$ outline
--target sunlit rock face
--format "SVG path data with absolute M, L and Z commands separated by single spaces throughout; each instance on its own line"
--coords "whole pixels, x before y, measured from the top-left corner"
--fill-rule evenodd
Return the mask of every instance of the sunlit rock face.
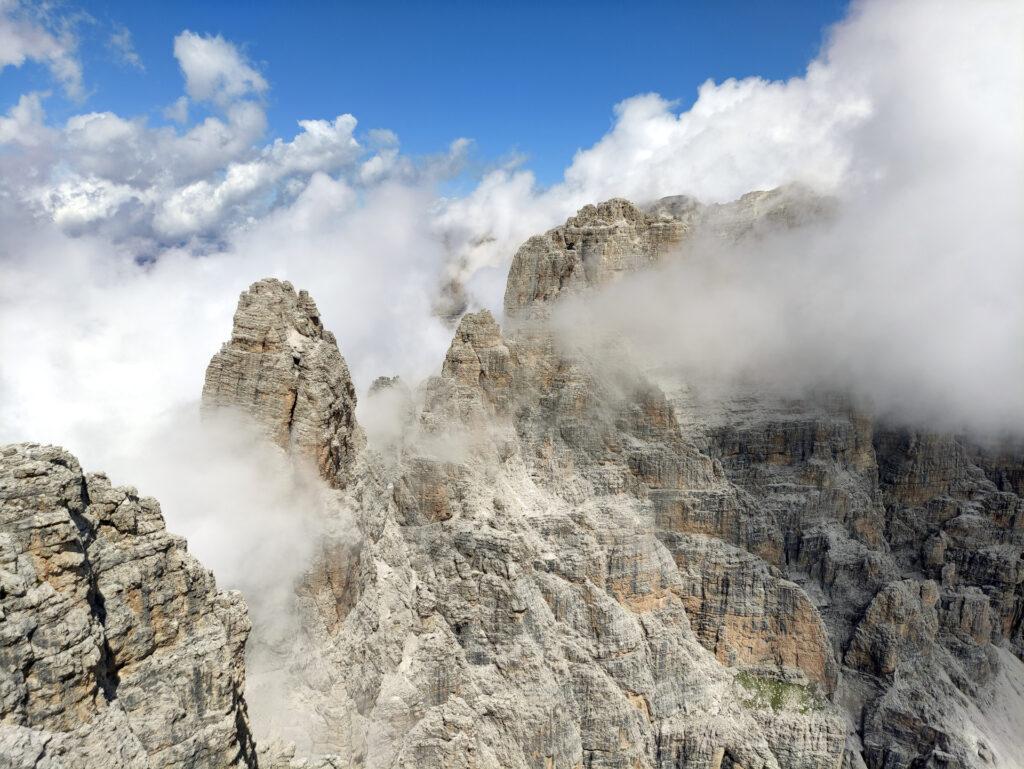
M 84 475 L 75 458 L 60 448 L 21 443 L 0 450 L 0 766 L 89 768 L 256 767 L 244 698 L 244 646 L 250 627 L 244 603 L 238 593 L 218 591 L 212 576 L 186 550 L 184 540 L 166 532 L 158 504 L 129 487 L 113 487 L 103 474 Z
M 778 227 L 796 227 L 832 215 L 832 205 L 796 188 L 748 195 L 730 206 L 704 206 L 688 198 L 669 198 L 643 209 L 621 199 L 586 207 L 562 226 L 524 243 L 509 271 L 503 328 L 486 312 L 463 316 L 439 375 L 402 400 L 402 438 L 371 446 L 357 460 L 348 494 L 364 534 L 359 600 L 325 638 L 329 689 L 309 685 L 300 697 L 334 716 L 318 726 L 311 752 L 367 766 L 908 767 L 938 762 L 961 767 L 1000 765 L 1012 756 L 1014 719 L 993 725 L 981 714 L 1015 703 L 1008 681 L 1021 685 L 1020 640 L 1020 501 L 1013 483 L 1020 462 L 1011 449 L 980 449 L 955 436 L 906 435 L 873 419 L 838 393 L 788 399 L 759 391 L 756 385 L 705 393 L 663 371 L 646 371 L 624 351 L 583 352 L 565 345 L 548 321 L 558 303 L 685 254 L 691 238 L 753 239 Z
M 356 396 L 347 367 L 332 333 L 324 329 L 314 300 L 304 291 L 296 292 L 290 283 L 267 278 L 254 284 L 240 296 L 230 339 L 208 364 L 203 392 L 203 409 L 234 407 L 251 416 L 272 441 L 313 461 L 323 477 L 334 486 L 341 487 L 347 483 L 349 470 L 363 439 L 355 421 Z
M 281 711 L 296 714 L 285 731 L 256 724 L 260 767 L 486 768 L 809 769 L 1015 766 L 1024 732 L 1022 472 L 1024 454 L 1014 444 L 977 446 L 964 437 L 916 432 L 880 422 L 840 393 L 780 394 L 748 381 L 720 388 L 641 363 L 615 341 L 592 349 L 566 343 L 554 319 L 560 301 L 579 300 L 624 276 L 684 257 L 697 237 L 755 242 L 776 227 L 799 227 L 832 214 L 832 204 L 792 188 L 750 194 L 729 205 L 707 206 L 680 196 L 642 208 L 621 199 L 586 207 L 564 225 L 527 241 L 512 261 L 501 322 L 486 310 L 461 316 L 439 374 L 415 388 L 381 377 L 360 404 L 360 429 L 347 368 L 309 295 L 277 281 L 260 281 L 242 295 L 231 338 L 208 368 L 203 408 L 241 408 L 298 461 L 312 461 L 335 491 L 335 504 L 356 518 L 358 538 L 326 539 L 295 592 L 301 624 L 292 640 L 275 648 Z M 87 713 L 96 697 L 87 687 L 62 689 L 62 713 Z

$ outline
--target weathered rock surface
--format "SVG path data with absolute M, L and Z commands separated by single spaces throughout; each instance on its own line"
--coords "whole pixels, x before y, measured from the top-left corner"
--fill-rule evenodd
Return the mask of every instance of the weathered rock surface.
M 763 530 L 747 525 L 749 499 L 728 480 L 722 466 L 681 433 L 670 401 L 637 371 L 609 380 L 591 362 L 564 354 L 541 321 L 517 325 L 506 335 L 487 311 L 462 317 L 439 375 L 425 383 L 412 399 L 418 404 L 400 439 L 374 443 L 358 458 L 345 494 L 362 530 L 358 596 L 343 618 L 320 623 L 309 644 L 319 653 L 294 657 L 289 670 L 308 685 L 294 693 L 297 707 L 318 712 L 310 752 L 347 764 L 371 767 L 837 767 L 847 732 L 840 709 L 829 698 L 837 684 L 838 664 L 821 618 L 803 588 L 757 558 L 711 535 L 753 542 L 764 552 L 782 553 Z M 685 231 L 666 213 L 653 218 L 623 201 L 586 209 L 573 222 L 568 255 L 544 275 L 579 273 L 580 290 L 649 263 Z M 558 281 L 525 293 L 521 304 L 552 299 Z M 643 260 L 633 258 L 637 243 L 650 252 Z M 382 381 L 368 401 L 392 389 Z M 715 595 L 725 582 L 737 587 Z
M 75 458 L 59 448 L 20 443 L 0 450 L 0 766 L 75 769 L 118 767 L 255 767 L 256 761 L 245 707 L 243 650 L 250 624 L 240 594 L 218 591 L 212 576 L 187 552 L 184 541 L 166 531 L 158 504 L 129 488 L 113 487 L 101 473 L 84 476 Z
M 308 295 L 278 281 L 260 281 L 242 296 L 231 339 L 208 369 L 203 406 L 241 408 L 296 458 L 311 458 L 336 492 L 337 507 L 354 515 L 360 537 L 327 537 L 296 592 L 301 629 L 278 661 L 283 709 L 303 719 L 258 752 L 263 769 L 311 767 L 529 769 L 600 767 L 659 769 L 950 769 L 1017 768 L 1024 753 L 1024 505 L 1020 497 L 1024 454 L 1014 442 L 980 445 L 963 436 L 927 434 L 881 423 L 837 393 L 782 397 L 746 385 L 707 390 L 672 371 L 644 371 L 621 349 L 580 350 L 563 343 L 549 322 L 554 304 L 678 256 L 693 238 L 755 239 L 774 227 L 795 227 L 831 214 L 831 204 L 792 188 L 750 194 L 729 205 L 706 206 L 686 197 L 666 198 L 643 210 L 622 199 L 586 207 L 564 225 L 526 242 L 509 270 L 503 326 L 487 311 L 462 316 L 439 374 L 415 389 L 381 377 L 359 407 L 370 441 L 364 445 L 347 368 Z M 84 684 L 59 687 L 59 719 L 105 703 L 84 671 Z M 120 634 L 99 628 L 112 639 L 96 660 L 118 656 Z M 119 722 L 105 721 L 89 735 L 118 734 Z M 110 602 L 94 623 L 113 628 Z
M 487 312 L 463 316 L 441 371 L 413 395 L 401 437 L 375 444 L 357 460 L 348 494 L 363 533 L 359 597 L 346 616 L 321 636 L 323 664 L 292 669 L 313 681 L 303 696 L 324 715 L 312 751 L 372 767 L 833 767 L 1015 766 L 1013 730 L 1024 729 L 1024 713 L 1015 717 L 1021 631 L 1019 458 L 1010 449 L 981 449 L 958 437 L 907 434 L 877 422 L 836 395 L 784 401 L 755 389 L 710 398 L 666 372 L 645 372 L 563 347 L 546 324 L 552 305 L 673 257 L 692 237 L 755 238 L 766 228 L 797 226 L 830 213 L 830 205 L 791 189 L 749 195 L 729 206 L 705 206 L 686 198 L 668 198 L 643 211 L 622 199 L 584 208 L 564 226 L 527 241 L 512 264 L 506 294 L 506 329 Z M 1003 713 L 997 730 L 985 714 Z
M 343 487 L 349 479 L 349 470 L 364 439 L 355 422 L 356 397 L 350 376 L 333 334 L 323 328 L 315 302 L 305 291 L 296 292 L 290 283 L 268 278 L 253 284 L 240 298 L 230 339 L 212 359 L 207 369 L 203 393 L 203 409 L 234 407 L 250 415 L 274 442 L 313 461 L 323 477 L 334 486 Z

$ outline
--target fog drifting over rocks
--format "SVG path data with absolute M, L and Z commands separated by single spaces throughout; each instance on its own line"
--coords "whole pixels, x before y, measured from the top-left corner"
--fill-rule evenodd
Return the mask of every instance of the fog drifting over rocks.
M 572 325 L 625 335 L 645 354 L 704 372 L 768 377 L 785 386 L 849 386 L 856 395 L 903 417 L 979 429 L 1024 429 L 1024 320 L 1021 309 L 1024 191 L 1024 6 L 1016 2 L 856 2 L 803 76 L 781 83 L 754 78 L 702 84 L 694 106 L 684 112 L 655 94 L 640 94 L 615 106 L 615 125 L 596 145 L 579 151 L 559 184 L 543 189 L 521 165 L 491 167 L 463 197 L 443 197 L 438 184 L 464 170 L 471 143 L 457 137 L 434 157 L 408 157 L 390 130 L 362 131 L 351 114 L 303 119 L 293 140 L 264 144 L 266 80 L 230 41 L 186 30 L 175 39 L 184 95 L 167 109 L 180 126 L 151 126 L 145 117 L 90 113 L 48 123 L 45 94 L 27 93 L 0 121 L 0 439 L 62 443 L 91 467 L 159 496 L 171 527 L 231 586 L 239 582 L 206 545 L 225 534 L 190 516 L 197 510 L 263 523 L 269 532 L 295 489 L 265 490 L 264 460 L 239 465 L 225 476 L 258 492 L 265 505 L 231 492 L 203 495 L 209 467 L 235 448 L 213 440 L 196 454 L 193 429 L 175 416 L 195 409 L 206 364 L 228 332 L 238 293 L 259 277 L 276 276 L 312 291 L 362 391 L 379 374 L 399 374 L 410 384 L 437 370 L 452 331 L 435 312 L 439 288 L 452 280 L 466 288 L 469 306 L 499 310 L 508 263 L 524 238 L 558 224 L 582 205 L 618 195 L 642 203 L 675 193 L 715 202 L 797 181 L 838 199 L 840 214 L 824 226 L 772 236 L 756 245 L 698 244 L 664 273 L 637 276 L 611 288 Z M 16 66 L 27 57 L 50 63 L 56 81 L 72 92 L 80 87 L 74 43 L 13 3 L 0 4 L 0 37 L 22 41 L 0 64 Z M 160 473 L 190 473 L 198 492 L 177 494 Z M 190 108 L 198 103 L 211 114 L 189 123 Z

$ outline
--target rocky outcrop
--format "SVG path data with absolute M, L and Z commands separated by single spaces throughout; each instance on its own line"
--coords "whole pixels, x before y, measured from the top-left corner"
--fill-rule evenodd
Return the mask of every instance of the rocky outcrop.
M 661 372 L 648 374 L 629 363 L 627 350 L 585 352 L 562 345 L 547 322 L 553 304 L 672 258 L 694 238 L 757 239 L 767 228 L 800 226 L 830 214 L 831 206 L 793 189 L 752 194 L 729 206 L 705 206 L 686 198 L 665 199 L 644 210 L 620 199 L 585 208 L 563 226 L 528 241 L 514 259 L 505 296 L 505 331 L 488 312 L 463 316 L 441 371 L 404 404 L 417 403 L 401 437 L 366 455 L 351 492 L 364 535 L 360 598 L 329 638 L 333 685 L 320 702 L 344 714 L 345 731 L 319 735 L 319 750 L 370 766 L 910 767 L 1007 765 L 1012 755 L 978 712 L 1007 707 L 1000 687 L 1019 673 L 1006 656 L 1020 638 L 1019 509 L 1013 453 L 977 450 L 955 437 L 901 435 L 834 394 L 789 401 L 742 388 L 711 398 Z
M 517 253 L 510 269 L 505 295 L 506 314 L 515 315 L 532 306 L 542 306 L 565 293 L 575 293 L 609 282 L 617 275 L 649 266 L 680 241 L 696 219 L 702 207 L 691 199 L 678 199 L 648 215 L 626 200 L 615 199 L 596 205 L 587 205 L 562 226 L 528 240 Z
M 505 313 L 511 318 L 545 312 L 556 298 L 579 293 L 611 282 L 621 275 L 651 266 L 679 252 L 680 244 L 696 236 L 719 240 L 737 240 L 774 227 L 797 227 L 831 215 L 834 203 L 796 184 L 772 190 L 749 193 L 733 203 L 707 206 L 688 196 L 675 196 L 662 199 L 643 209 L 624 199 L 615 199 L 584 207 L 563 225 L 528 240 L 517 252 L 510 267 L 504 298 Z
M 367 767 L 784 767 L 837 767 L 847 731 L 832 696 L 839 670 L 824 624 L 803 588 L 735 546 L 729 555 L 716 533 L 776 554 L 765 525 L 747 525 L 749 499 L 727 479 L 722 466 L 682 433 L 669 398 L 637 370 L 606 376 L 594 362 L 561 350 L 538 310 L 513 319 L 505 333 L 487 311 L 462 317 L 438 377 L 430 378 L 411 398 L 395 398 L 402 434 L 390 433 L 360 454 L 344 496 L 362 530 L 356 598 L 343 617 L 332 613 L 314 642 L 318 653 L 294 658 L 288 670 L 306 686 L 293 694 L 297 705 L 325 715 L 311 726 L 309 753 Z M 580 212 L 564 250 L 582 255 L 577 279 L 591 286 L 640 265 L 628 254 L 638 243 L 658 254 L 684 230 L 668 214 L 649 215 L 622 200 Z M 396 391 L 383 381 L 366 400 L 373 405 Z M 693 532 L 683 524 L 684 515 L 720 524 Z M 543 303 L 550 291 L 527 301 Z
M 501 335 L 500 329 L 489 311 L 485 310 L 475 314 L 468 314 L 462 317 L 442 366 L 442 376 L 474 389 L 480 387 L 488 403 L 498 411 L 506 410 L 511 396 L 512 373 L 510 369 L 510 352 Z
M 370 439 L 364 447 L 347 368 L 308 295 L 278 281 L 260 281 L 242 296 L 231 339 L 207 370 L 204 408 L 239 407 L 296 458 L 310 458 L 333 487 L 333 506 L 353 516 L 358 536 L 329 530 L 295 593 L 301 628 L 275 651 L 281 711 L 298 716 L 259 753 L 263 769 L 311 767 L 529 769 L 593 767 L 643 769 L 980 769 L 1015 766 L 1024 730 L 1022 460 L 1011 442 L 979 446 L 964 436 L 934 435 L 883 424 L 839 394 L 770 395 L 754 383 L 707 389 L 672 372 L 643 370 L 620 344 L 585 350 L 567 343 L 550 322 L 554 304 L 681 255 L 697 239 L 754 241 L 774 228 L 803 226 L 831 215 L 831 204 L 790 188 L 747 195 L 730 205 L 705 206 L 687 197 L 666 198 L 643 209 L 621 199 L 586 207 L 564 225 L 525 243 L 510 268 L 502 325 L 487 310 L 462 316 L 439 374 L 413 389 L 392 378 L 379 378 L 360 406 Z M 127 659 L 110 600 L 90 601 L 83 631 L 62 636 L 71 645 L 109 636 L 75 673 L 83 684 L 56 689 L 36 716 L 122 712 L 118 697 L 101 696 L 113 659 Z M 88 481 L 85 512 L 107 498 Z
M 202 401 L 205 410 L 233 407 L 251 416 L 275 444 L 313 461 L 323 477 L 333 486 L 343 487 L 350 479 L 350 469 L 364 438 L 355 420 L 356 395 L 347 367 L 333 334 L 323 328 L 315 302 L 306 291 L 296 292 L 290 283 L 267 278 L 254 284 L 240 296 L 230 340 L 212 359 L 207 369 Z
M 167 532 L 157 503 L 130 488 L 114 487 L 101 473 L 84 476 L 75 458 L 59 448 L 25 444 L 0 447 L 0 698 L 0 766 L 80 769 L 256 766 L 245 703 L 243 649 L 250 625 L 240 594 L 218 591 L 212 576 L 187 551 L 183 540 Z
M 685 587 L 685 603 L 691 623 L 704 645 L 715 653 L 721 663 L 740 669 L 773 672 L 780 681 L 816 684 L 826 694 L 833 692 L 837 686 L 838 669 L 827 629 L 817 608 L 800 586 L 783 578 L 779 570 L 744 550 L 730 546 L 714 538 L 666 533 L 661 535 L 675 556 Z

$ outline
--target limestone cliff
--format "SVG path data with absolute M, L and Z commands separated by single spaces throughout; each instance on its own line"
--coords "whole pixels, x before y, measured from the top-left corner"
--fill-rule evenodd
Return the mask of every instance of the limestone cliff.
M 230 340 L 209 364 L 203 408 L 240 407 L 298 461 L 312 460 L 359 528 L 358 538 L 326 539 L 296 591 L 301 630 L 279 653 L 283 709 L 303 715 L 297 747 L 275 742 L 259 752 L 260 766 L 400 768 L 891 769 L 1016 769 L 1024 752 L 1024 528 L 1020 444 L 977 445 L 965 436 L 931 434 L 881 422 L 835 393 L 795 398 L 769 394 L 754 383 L 707 392 L 671 371 L 645 370 L 623 350 L 584 351 L 563 343 L 550 321 L 555 304 L 684 254 L 692 238 L 754 239 L 774 227 L 797 227 L 831 214 L 831 203 L 792 188 L 750 194 L 729 205 L 706 206 L 686 197 L 667 198 L 643 209 L 621 199 L 586 207 L 564 225 L 526 241 L 511 264 L 501 325 L 487 310 L 462 317 L 439 373 L 413 390 L 395 379 L 379 378 L 360 406 L 376 425 L 368 445 L 358 425 L 350 373 L 308 294 L 276 280 L 259 281 L 241 296 Z M 38 743 L 93 756 L 104 733 L 128 751 L 113 766 L 214 765 L 253 760 L 239 688 L 244 612 L 200 578 L 182 584 L 171 566 L 107 578 L 106 541 L 133 552 L 139 535 L 150 541 L 155 504 L 81 474 L 58 450 L 19 446 L 12 451 L 2 534 L 18 553 L 44 553 L 14 570 L 48 586 L 41 597 L 73 587 L 68 605 L 81 606 L 82 623 L 59 631 L 62 658 L 4 639 L 17 671 L 27 653 L 64 665 L 58 677 L 16 675 L 3 694 L 1 735 L 24 756 Z M 186 650 L 231 673 L 193 682 L 189 697 L 173 694 Z M 48 605 L 37 598 L 4 606 L 5 617 L 51 621 Z M 150 703 L 130 697 L 130 682 L 155 678 L 172 688 Z M 25 503 L 25 479 L 39 477 L 44 501 Z M 178 701 L 175 721 L 137 713 Z M 48 516 L 55 508 L 71 523 L 52 541 Z M 209 635 L 180 648 L 165 636 L 194 639 L 196 618 Z M 159 613 L 147 594 L 160 589 Z
M 553 304 L 683 253 L 690 237 L 757 238 L 765 227 L 795 227 L 832 211 L 797 188 L 746 196 L 730 206 L 705 206 L 686 198 L 665 199 L 644 211 L 621 199 L 584 208 L 564 226 L 529 240 L 514 259 L 506 291 L 504 332 L 488 312 L 463 316 L 441 370 L 406 403 L 403 435 L 358 455 L 347 494 L 363 533 L 357 596 L 342 620 L 317 631 L 320 660 L 293 659 L 293 675 L 310 683 L 295 696 L 327 717 L 314 728 L 314 753 L 367 767 L 821 767 L 1014 766 L 1023 720 L 1024 667 L 1020 658 L 1022 574 L 1021 501 L 1013 482 L 1021 460 L 1010 450 L 982 449 L 959 437 L 904 433 L 855 410 L 841 395 L 786 402 L 751 389 L 710 402 L 664 372 L 602 368 L 602 361 L 562 346 L 547 323 Z
M 348 479 L 348 470 L 363 439 L 355 423 L 355 390 L 333 334 L 323 328 L 315 302 L 304 290 L 297 294 L 290 283 L 269 279 L 257 282 L 241 295 L 230 339 L 212 359 L 207 370 L 203 392 L 203 408 L 235 407 L 252 417 L 264 429 L 268 437 L 283 448 L 292 449 L 313 461 L 322 475 L 331 485 L 343 487 Z
M 159 769 L 185 766 L 209 769 L 257 766 L 245 707 L 243 649 L 250 626 L 245 607 L 238 593 L 217 591 L 213 577 L 186 550 L 184 541 L 166 531 L 158 504 L 129 488 L 113 487 L 103 474 L 84 475 L 74 457 L 58 448 L 21 443 L 0 450 L 0 767 L 51 769 Z

